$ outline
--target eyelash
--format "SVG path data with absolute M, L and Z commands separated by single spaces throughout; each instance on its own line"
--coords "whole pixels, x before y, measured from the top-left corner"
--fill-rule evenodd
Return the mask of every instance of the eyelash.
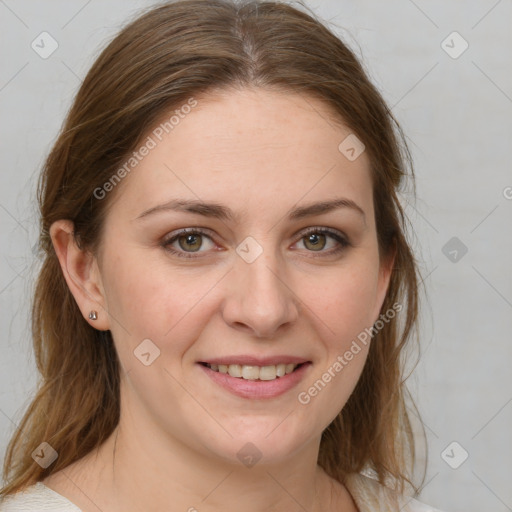
M 326 251 L 318 251 L 320 255 L 313 255 L 314 258 L 319 257 L 336 255 L 352 245 L 344 235 L 337 231 L 331 229 L 311 227 L 305 230 L 299 240 L 299 241 L 311 234 L 324 234 L 329 236 L 335 240 L 339 244 L 337 248 Z M 177 251 L 169 246 L 180 237 L 189 234 L 197 234 L 208 237 L 209 239 L 213 241 L 208 231 L 201 228 L 186 228 L 175 234 L 173 236 L 163 240 L 161 244 L 164 249 L 174 255 L 182 258 L 191 259 L 200 257 L 187 252 Z M 313 253 L 316 251 L 307 251 Z

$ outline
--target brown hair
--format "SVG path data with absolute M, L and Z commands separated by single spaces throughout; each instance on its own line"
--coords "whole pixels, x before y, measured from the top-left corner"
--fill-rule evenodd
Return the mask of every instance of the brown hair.
M 215 0 L 185 0 L 156 6 L 125 27 L 99 56 L 84 80 L 40 177 L 38 198 L 41 214 L 40 245 L 44 258 L 38 278 L 32 309 L 32 328 L 35 356 L 42 383 L 9 444 L 4 463 L 5 484 L 0 495 L 13 493 L 60 470 L 99 447 L 113 431 L 119 421 L 119 364 L 110 333 L 93 329 L 82 316 L 64 278 L 49 235 L 50 224 L 59 219 L 71 219 L 74 224 L 74 234 L 80 247 L 94 253 L 100 245 L 102 224 L 112 197 L 99 202 L 93 192 L 107 182 L 162 114 L 184 103 L 190 98 L 216 89 L 256 87 L 306 94 L 327 104 L 337 119 L 349 127 L 365 145 L 371 164 L 379 249 L 382 255 L 396 254 L 389 288 L 381 311 L 387 311 L 398 303 L 404 306 L 400 321 L 389 321 L 375 335 L 361 376 L 345 407 L 322 434 L 318 463 L 334 478 L 342 482 L 347 474 L 369 469 L 382 481 L 402 490 L 410 478 L 414 462 L 414 440 L 404 400 L 405 392 L 401 354 L 417 322 L 418 302 L 417 266 L 405 237 L 406 219 L 396 195 L 408 174 L 413 175 L 409 154 L 401 129 L 351 50 L 314 16 L 287 4 L 274 2 Z M 45 470 L 33 461 L 30 453 L 45 440 L 59 453 L 56 461 Z

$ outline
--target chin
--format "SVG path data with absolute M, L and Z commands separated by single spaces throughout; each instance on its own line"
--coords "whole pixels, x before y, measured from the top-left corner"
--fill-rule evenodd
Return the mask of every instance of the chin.
M 304 427 L 293 423 L 287 424 L 286 414 L 277 417 L 251 418 L 252 424 L 249 428 L 245 428 L 246 422 L 240 423 L 231 427 L 226 423 L 225 428 L 233 437 L 224 436 L 225 442 L 217 443 L 209 449 L 227 462 L 238 465 L 243 464 L 250 468 L 256 464 L 263 465 L 276 465 L 286 461 L 309 445 L 312 439 L 320 438 L 321 432 L 308 434 L 304 429 Z

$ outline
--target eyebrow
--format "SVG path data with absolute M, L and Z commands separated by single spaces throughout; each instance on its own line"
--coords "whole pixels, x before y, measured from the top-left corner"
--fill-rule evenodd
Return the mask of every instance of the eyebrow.
M 151 208 L 142 212 L 135 220 L 139 220 L 144 219 L 156 213 L 170 211 L 181 211 L 218 219 L 224 221 L 236 222 L 240 219 L 240 215 L 236 214 L 229 208 L 218 203 L 195 200 L 181 200 L 175 199 L 165 203 Z M 364 211 L 357 203 L 350 199 L 346 198 L 338 198 L 331 200 L 312 203 L 302 206 L 293 208 L 287 215 L 289 220 L 297 220 L 312 216 L 324 214 L 339 209 L 349 209 L 359 214 L 366 224 L 366 216 Z

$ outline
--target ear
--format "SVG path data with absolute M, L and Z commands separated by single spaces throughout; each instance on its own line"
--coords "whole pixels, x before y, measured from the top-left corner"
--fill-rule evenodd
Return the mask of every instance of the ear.
M 97 260 L 89 251 L 85 251 L 79 248 L 74 235 L 74 223 L 69 220 L 57 220 L 51 226 L 49 232 L 56 253 L 66 282 L 82 314 L 92 327 L 99 330 L 109 330 L 110 326 L 105 304 L 106 302 Z M 90 312 L 94 310 L 97 314 L 97 319 L 92 321 L 89 317 Z
M 377 286 L 377 294 L 374 313 L 374 324 L 379 318 L 381 309 L 385 299 L 388 290 L 396 256 L 396 247 L 394 244 L 386 256 L 380 260 L 379 276 Z

